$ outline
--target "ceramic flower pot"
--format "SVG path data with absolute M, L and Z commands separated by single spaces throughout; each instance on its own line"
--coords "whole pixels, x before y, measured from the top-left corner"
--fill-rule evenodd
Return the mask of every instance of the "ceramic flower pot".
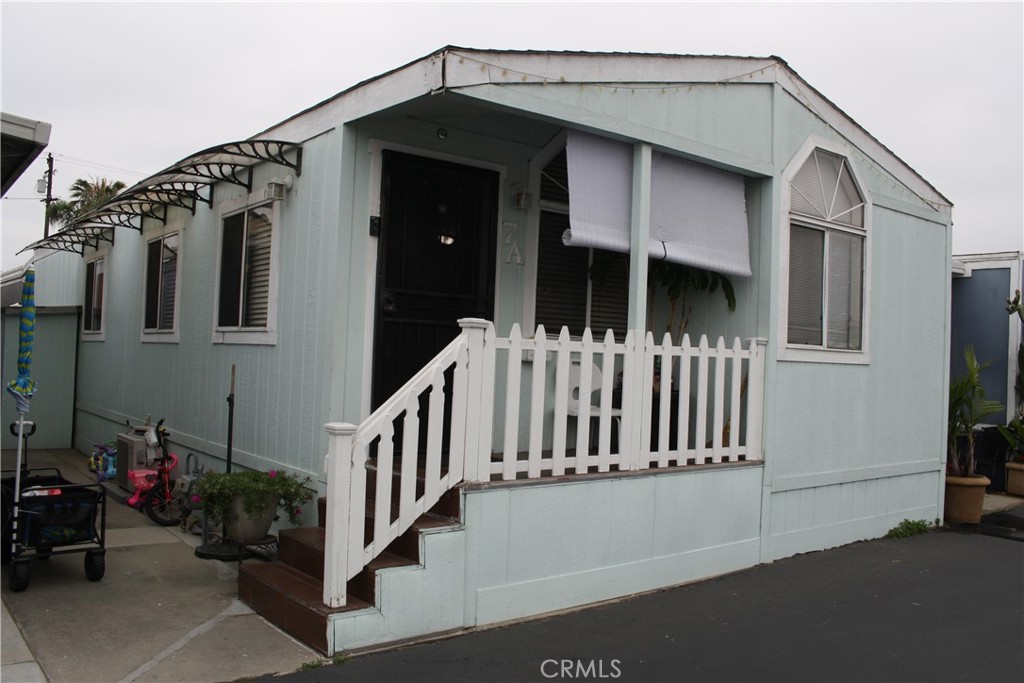
M 245 509 L 241 496 L 235 496 L 232 500 L 229 519 L 226 525 L 226 536 L 229 541 L 240 544 L 255 544 L 266 537 L 274 520 L 278 499 L 277 494 L 268 494 L 265 507 L 255 515 L 250 515 Z
M 1020 496 L 1024 496 L 1024 463 L 1018 462 L 1006 462 L 1006 492 L 1011 495 Z
M 944 516 L 945 522 L 962 523 L 979 523 L 981 518 L 986 487 L 992 482 L 986 477 L 977 475 L 970 477 L 959 477 L 946 475 Z

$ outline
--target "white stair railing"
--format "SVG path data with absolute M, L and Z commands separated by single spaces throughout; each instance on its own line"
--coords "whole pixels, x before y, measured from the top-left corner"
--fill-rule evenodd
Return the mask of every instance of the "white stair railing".
M 485 330 L 492 329 L 486 320 L 467 319 L 459 321 L 464 331 L 361 424 L 329 423 L 325 427 L 328 433 L 327 478 L 327 508 L 325 552 L 324 604 L 336 608 L 346 604 L 346 584 L 436 503 L 444 493 L 465 479 L 467 438 L 477 439 L 476 425 L 480 423 L 481 354 Z M 422 492 L 417 492 L 420 452 L 425 453 Z M 373 501 L 371 538 L 366 539 L 368 500 Z M 375 470 L 373 491 L 368 491 L 368 466 Z M 426 420 L 425 443 L 420 445 L 422 418 Z M 396 452 L 395 433 L 401 432 L 400 458 Z M 419 415 L 423 399 L 427 405 L 426 416 Z M 451 388 L 446 386 L 448 370 L 452 370 Z M 446 427 L 450 438 L 445 451 L 444 436 Z M 446 421 L 446 404 L 451 408 Z M 471 389 L 477 398 L 470 399 Z
M 594 340 L 589 329 L 576 340 L 563 328 L 557 338 L 549 338 L 542 325 L 527 339 L 515 324 L 507 338 L 496 338 L 491 323 L 477 319 L 459 320 L 463 332 L 360 425 L 328 423 L 327 488 L 324 603 L 335 608 L 346 604 L 345 584 L 461 481 L 482 482 L 761 460 L 765 339 L 710 343 L 703 335 L 695 346 L 686 335 L 678 346 L 667 336 L 657 345 L 651 333 L 639 338 L 629 331 L 620 343 L 609 329 L 601 340 Z M 368 491 L 368 467 L 375 469 L 374 491 Z M 570 392 L 575 390 L 579 408 L 570 412 Z M 401 432 L 400 452 L 409 457 L 397 457 L 395 441 Z M 424 483 L 418 492 L 417 480 L 422 473 Z M 372 498 L 372 516 L 366 509 Z M 579 377 L 571 387 L 569 377 Z

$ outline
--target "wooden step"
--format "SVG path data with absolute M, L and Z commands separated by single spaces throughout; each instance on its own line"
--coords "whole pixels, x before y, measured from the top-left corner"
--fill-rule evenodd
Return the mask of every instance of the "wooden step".
M 319 527 L 311 527 L 282 529 L 278 535 L 278 561 L 289 565 L 305 573 L 322 582 L 324 571 L 324 554 L 326 529 Z
M 278 562 L 286 564 L 308 575 L 322 585 L 324 569 L 325 530 L 319 527 L 282 530 L 279 534 L 279 547 Z M 347 593 L 371 604 L 375 604 L 376 572 L 381 569 L 402 566 L 413 566 L 417 564 L 416 560 L 385 551 L 348 582 Z
M 280 561 L 270 562 L 246 562 L 239 567 L 238 582 L 238 594 L 240 599 L 269 621 L 295 637 L 322 652 L 327 653 L 327 637 L 328 615 L 369 608 L 370 604 L 354 596 L 349 596 L 345 608 L 328 608 L 323 603 L 323 583 L 313 577 Z
M 376 605 L 376 577 L 378 570 L 406 566 L 417 566 L 415 562 L 385 550 L 381 555 L 374 559 L 360 572 L 347 583 L 347 595 L 356 597 L 370 604 Z
M 274 562 L 246 562 L 239 567 L 238 582 L 238 597 L 266 619 L 312 647 L 326 653 L 328 618 L 329 614 L 368 608 L 376 604 L 377 573 L 382 569 L 420 564 L 420 536 L 422 532 L 458 526 L 460 491 L 454 490 L 446 493 L 430 512 L 420 516 L 413 525 L 347 583 L 347 606 L 332 610 L 322 604 L 326 530 L 326 499 L 318 498 L 317 505 L 319 525 L 315 527 L 284 529 L 279 532 L 278 560 Z M 375 502 L 372 498 L 366 501 L 365 518 L 366 543 L 372 540 L 375 509 Z M 388 511 L 391 519 L 398 518 L 397 504 Z

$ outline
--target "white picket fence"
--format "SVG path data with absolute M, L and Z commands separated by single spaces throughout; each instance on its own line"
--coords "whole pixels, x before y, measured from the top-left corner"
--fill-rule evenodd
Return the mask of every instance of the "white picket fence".
M 460 320 L 464 332 L 360 425 L 328 423 L 327 489 L 324 601 L 329 607 L 345 605 L 345 584 L 458 483 L 554 477 L 760 459 L 765 340 L 710 345 L 704 336 L 695 347 L 687 337 L 675 346 L 667 335 L 659 346 L 650 333 L 638 341 L 631 331 L 618 343 L 610 330 L 597 342 L 587 329 L 581 339 L 572 339 L 564 327 L 557 338 L 548 338 L 542 326 L 528 339 L 514 326 L 508 338 L 498 338 L 487 320 Z

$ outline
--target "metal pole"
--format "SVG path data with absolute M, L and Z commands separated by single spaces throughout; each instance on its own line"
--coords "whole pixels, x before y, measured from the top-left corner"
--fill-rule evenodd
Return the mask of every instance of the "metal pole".
M 230 391 L 227 399 L 228 407 L 228 432 L 226 444 L 226 472 L 230 474 L 232 463 L 233 420 L 234 404 L 235 380 L 235 365 L 232 363 L 231 374 Z
M 11 546 L 11 558 L 17 556 L 17 549 L 20 538 L 20 508 L 22 464 L 23 450 L 24 418 L 25 413 L 19 411 L 17 459 L 16 466 L 15 483 L 13 495 L 12 518 L 11 535 L 9 539 Z

